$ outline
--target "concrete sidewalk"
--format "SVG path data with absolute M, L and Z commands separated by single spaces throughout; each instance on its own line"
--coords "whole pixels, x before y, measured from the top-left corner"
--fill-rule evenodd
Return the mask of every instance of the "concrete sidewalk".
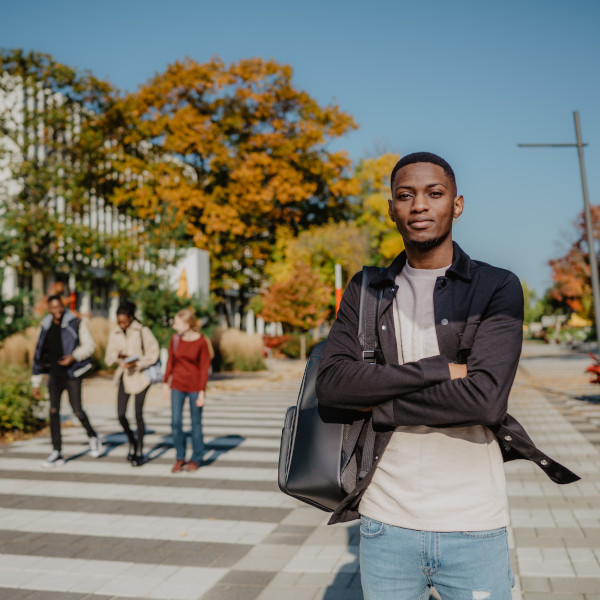
M 0 448 L 0 600 L 119 600 L 127 598 L 230 600 L 361 600 L 357 524 L 326 527 L 327 515 L 284 496 L 277 489 L 276 472 L 280 433 L 285 408 L 294 403 L 303 366 L 296 362 L 272 362 L 268 374 L 214 379 L 204 415 L 205 438 L 209 443 L 208 465 L 193 474 L 170 474 L 175 452 L 170 446 L 170 407 L 160 398 L 160 385 L 152 388 L 145 411 L 149 434 L 146 447 L 152 460 L 137 470 L 124 461 L 128 446 L 115 418 L 115 390 L 110 381 L 97 378 L 86 381 L 84 403 L 91 420 L 107 442 L 107 455 L 95 460 L 87 456 L 86 438 L 81 426 L 63 428 L 64 453 L 71 458 L 63 468 L 49 471 L 38 467 L 51 448 L 45 435 Z M 514 600 L 600 600 L 600 403 L 600 386 L 589 385 L 584 370 L 590 359 L 557 347 L 526 344 L 509 409 L 525 426 L 539 447 L 583 477 L 583 481 L 566 486 L 553 485 L 536 466 L 520 461 L 506 465 L 511 511 L 511 550 L 517 582 Z M 68 404 L 64 400 L 63 411 L 68 416 Z
M 561 486 L 554 484 L 534 465 L 519 460 L 506 465 L 514 547 L 513 563 L 517 569 L 523 598 L 551 600 L 600 599 L 600 403 L 600 386 L 589 383 L 585 369 L 591 362 L 587 355 L 552 346 L 525 344 L 519 370 L 511 398 L 510 412 L 521 421 L 538 446 L 581 476 L 582 480 L 573 484 Z

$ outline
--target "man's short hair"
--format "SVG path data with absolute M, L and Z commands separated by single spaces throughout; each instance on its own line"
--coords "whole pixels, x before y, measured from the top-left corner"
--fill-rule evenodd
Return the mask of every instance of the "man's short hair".
M 47 298 L 47 304 L 48 304 L 53 301 L 57 301 L 61 303 L 62 304 L 63 303 L 61 295 L 57 294 L 53 295 L 52 295 Z
M 452 182 L 456 185 L 456 181 L 454 171 L 448 162 L 439 156 L 435 154 L 427 152 L 416 152 L 403 157 L 397 162 L 392 171 L 390 181 L 390 186 L 393 194 L 393 186 L 395 175 L 399 169 L 405 166 L 416 163 L 430 163 L 435 164 L 441 167 Z

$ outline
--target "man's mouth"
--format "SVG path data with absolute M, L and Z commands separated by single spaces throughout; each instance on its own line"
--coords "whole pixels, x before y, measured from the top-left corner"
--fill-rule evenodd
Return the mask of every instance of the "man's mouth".
M 411 221 L 408 223 L 411 228 L 416 229 L 424 229 L 430 226 L 433 222 L 431 219 L 427 218 L 422 218 L 424 219 L 415 219 Z

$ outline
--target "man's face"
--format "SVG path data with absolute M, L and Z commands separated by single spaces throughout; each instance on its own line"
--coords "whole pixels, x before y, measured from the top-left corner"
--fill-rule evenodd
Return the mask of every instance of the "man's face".
M 48 312 L 52 315 L 54 323 L 60 323 L 64 314 L 65 310 L 63 304 L 58 300 L 53 300 L 48 303 Z
M 450 236 L 453 220 L 462 214 L 464 204 L 463 196 L 456 196 L 456 186 L 440 166 L 432 163 L 415 163 L 404 166 L 397 171 L 394 178 L 392 199 L 388 201 L 390 218 L 394 222 L 406 245 L 424 249 L 436 247 Z

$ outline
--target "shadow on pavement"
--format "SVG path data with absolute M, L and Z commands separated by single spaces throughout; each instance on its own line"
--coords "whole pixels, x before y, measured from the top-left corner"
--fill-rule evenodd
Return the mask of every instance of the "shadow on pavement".
M 587 402 L 594 404 L 600 404 L 600 395 L 581 395 L 579 396 L 574 396 L 574 399 Z

